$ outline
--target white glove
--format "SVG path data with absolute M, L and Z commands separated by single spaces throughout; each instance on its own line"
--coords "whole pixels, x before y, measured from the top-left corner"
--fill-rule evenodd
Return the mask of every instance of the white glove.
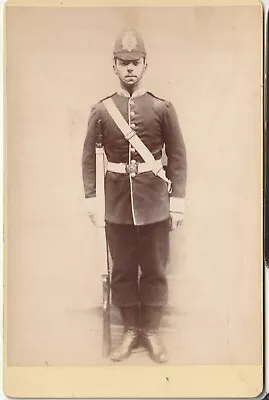
M 91 197 L 93 198 L 87 198 L 85 199 L 86 205 L 86 210 L 91 221 L 95 226 L 96 224 L 96 217 L 97 201 L 96 197 Z
M 183 198 L 170 197 L 170 230 L 172 231 L 176 229 L 177 227 L 182 225 L 184 219 L 185 199 Z
M 174 212 L 170 212 L 170 231 L 172 231 L 176 229 L 177 227 L 182 225 L 184 220 L 184 214 L 182 213 Z

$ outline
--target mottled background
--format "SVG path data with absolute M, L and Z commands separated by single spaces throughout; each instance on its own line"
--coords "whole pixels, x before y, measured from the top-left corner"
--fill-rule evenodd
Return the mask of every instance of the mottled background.
M 145 88 L 173 102 L 177 110 L 187 149 L 189 170 L 184 227 L 171 235 L 171 256 L 169 268 L 170 300 L 161 331 L 170 353 L 170 362 L 177 365 L 260 364 L 262 352 L 261 263 L 261 72 L 261 25 L 262 11 L 260 6 L 233 7 L 210 7 L 149 8 L 7 7 L 7 111 L 7 237 L 7 297 L 8 365 L 89 365 L 110 364 L 101 357 L 101 322 L 99 308 L 101 301 L 100 265 L 97 261 L 96 231 L 88 219 L 83 199 L 81 172 L 81 155 L 89 111 L 93 104 L 117 89 L 117 81 L 112 70 L 112 48 L 115 37 L 122 28 L 133 26 L 143 34 L 147 48 L 149 66 L 145 78 Z M 125 364 L 152 364 L 141 348 Z M 113 311 L 113 339 L 117 340 L 119 325 Z

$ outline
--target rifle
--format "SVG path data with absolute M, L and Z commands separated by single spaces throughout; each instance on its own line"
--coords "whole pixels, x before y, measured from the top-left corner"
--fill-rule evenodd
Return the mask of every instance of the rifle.
M 109 250 L 106 238 L 105 227 L 105 199 L 104 184 L 105 162 L 102 127 L 102 121 L 98 119 L 98 128 L 96 144 L 96 194 L 98 207 L 97 208 L 96 222 L 97 230 L 97 235 L 99 251 L 99 257 L 101 270 L 102 284 L 102 305 L 103 327 L 103 340 L 102 344 L 103 356 L 105 357 L 109 354 L 111 346 L 110 305 L 110 277 L 111 273 L 110 268 L 110 257 Z

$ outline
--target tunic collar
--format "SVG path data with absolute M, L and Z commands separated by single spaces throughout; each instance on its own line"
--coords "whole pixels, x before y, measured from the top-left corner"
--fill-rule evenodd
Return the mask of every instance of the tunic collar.
M 132 97 L 133 98 L 143 96 L 146 92 L 147 91 L 143 88 L 140 88 L 133 92 L 131 96 L 130 93 L 124 89 L 120 88 L 117 92 L 120 96 L 128 97 Z

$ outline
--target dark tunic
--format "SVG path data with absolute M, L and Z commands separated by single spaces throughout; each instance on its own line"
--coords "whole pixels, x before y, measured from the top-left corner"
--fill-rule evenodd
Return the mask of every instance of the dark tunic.
M 185 194 L 187 165 L 185 147 L 177 116 L 173 106 L 170 102 L 158 98 L 148 92 L 142 92 L 142 94 L 129 97 L 116 93 L 111 96 L 124 118 L 151 152 L 156 160 L 162 158 L 162 151 L 164 144 L 167 157 L 167 176 L 172 182 L 172 192 L 168 195 L 167 183 L 150 172 L 139 174 L 132 178 L 127 174 L 121 174 L 107 171 L 105 178 L 105 218 L 107 222 L 118 224 L 126 224 L 143 225 L 150 224 L 165 220 L 169 217 L 169 196 L 176 198 L 184 198 Z M 90 198 L 96 196 L 95 157 L 95 145 L 97 137 L 97 130 L 98 120 L 102 120 L 102 128 L 104 147 L 108 161 L 115 163 L 128 163 L 133 159 L 142 163 L 141 158 L 128 142 L 114 122 L 101 101 L 92 108 L 88 123 L 88 128 L 83 150 L 82 167 L 85 197 Z

